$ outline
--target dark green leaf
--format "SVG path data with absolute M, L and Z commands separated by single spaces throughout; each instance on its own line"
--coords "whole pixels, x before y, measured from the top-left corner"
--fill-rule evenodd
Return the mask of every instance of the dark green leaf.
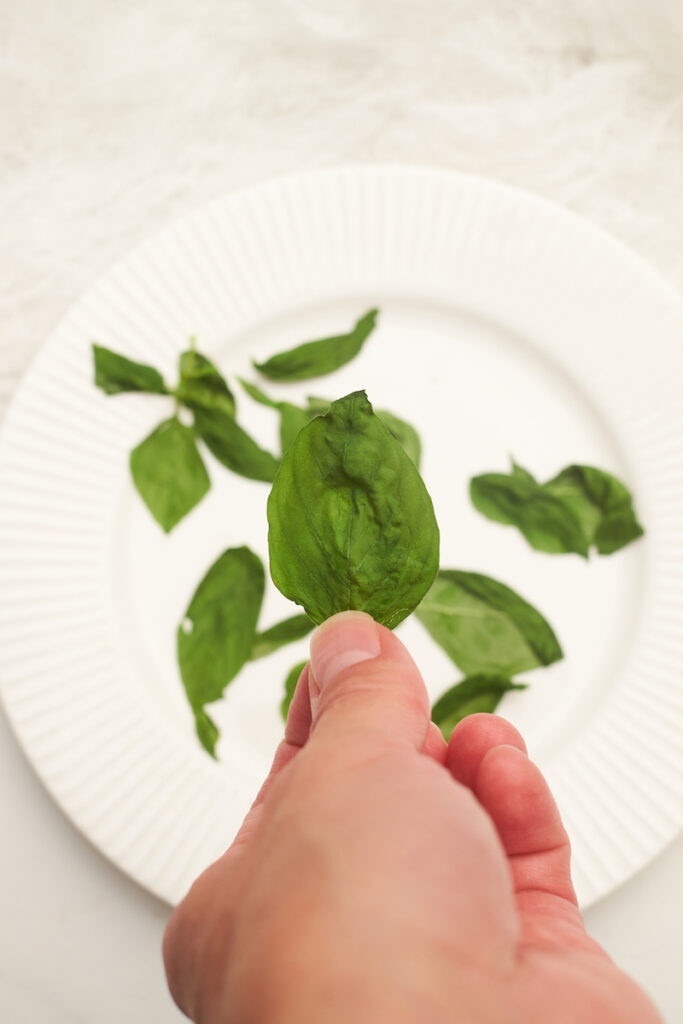
M 188 606 L 184 620 L 177 629 L 177 655 L 183 684 L 197 722 L 197 731 L 203 744 L 212 752 L 217 736 L 217 729 L 202 718 L 204 705 L 219 699 L 227 686 L 249 658 L 253 644 L 264 591 L 264 571 L 260 559 L 246 547 L 227 549 L 210 568 L 199 584 Z
M 179 361 L 179 371 L 180 379 L 175 395 L 185 406 L 193 410 L 199 408 L 219 411 L 230 417 L 235 416 L 235 400 L 224 378 L 212 363 L 204 356 L 192 349 L 181 354 Z
M 261 404 L 277 410 L 280 414 L 280 441 L 282 455 L 288 450 L 296 437 L 300 429 L 308 423 L 312 415 L 306 410 L 286 401 L 277 401 L 272 399 L 255 385 L 240 378 L 240 383 L 250 397 Z
M 254 363 L 255 368 L 265 376 L 273 380 L 295 381 L 325 375 L 348 363 L 358 354 L 363 344 L 375 326 L 378 310 L 373 309 L 360 318 L 349 333 L 308 342 L 289 350 L 271 357 L 263 364 Z
M 200 709 L 195 712 L 195 725 L 196 733 L 204 749 L 216 760 L 215 747 L 220 735 L 217 727 L 213 721 L 204 710 Z
M 160 373 L 153 367 L 133 361 L 97 344 L 93 344 L 95 375 L 95 384 L 109 395 L 125 392 L 145 392 L 157 394 L 168 394 L 166 386 Z
M 285 693 L 282 701 L 280 707 L 282 718 L 286 722 L 288 713 L 300 675 L 308 662 L 304 661 L 293 667 L 288 674 L 285 681 Z
M 315 418 L 301 430 L 282 463 L 268 500 L 270 564 L 272 579 L 284 595 L 302 606 L 316 624 L 345 609 L 361 609 L 392 629 L 415 608 L 433 581 L 438 565 L 439 534 L 430 497 L 417 470 L 400 445 L 373 412 L 365 394 L 361 390 L 333 403 L 326 415 Z
M 210 480 L 198 450 L 192 429 L 182 424 L 174 417 L 163 422 L 139 445 L 131 452 L 130 459 L 131 472 L 136 487 L 153 516 L 167 533 L 204 497 L 210 487 Z
M 562 652 L 554 632 L 540 613 L 507 586 L 481 574 L 454 570 L 441 570 L 429 592 L 417 610 L 417 617 L 459 668 L 468 675 L 492 674 L 506 677 L 560 660 Z
M 518 466 L 511 475 L 494 473 L 483 474 L 470 480 L 470 494 L 473 505 L 484 515 L 497 522 L 516 526 L 535 549 L 551 553 L 576 552 L 584 557 L 588 556 L 588 541 L 581 524 L 572 510 L 562 499 L 545 490 Z
M 280 622 L 261 633 L 256 635 L 251 653 L 252 660 L 268 655 L 282 646 L 307 636 L 314 627 L 314 623 L 304 614 L 298 614 Z
M 581 523 L 590 544 L 594 544 L 601 555 L 613 553 L 643 535 L 643 529 L 636 517 L 630 492 L 619 480 L 612 475 L 596 468 L 584 465 L 571 465 L 563 470 L 554 478 L 544 485 L 544 489 L 565 503 Z
M 278 460 L 270 453 L 260 448 L 256 443 L 237 423 L 232 417 L 218 410 L 208 410 L 198 406 L 194 412 L 194 422 L 195 430 L 215 457 L 226 467 L 247 478 L 270 482 L 274 479 L 279 465 Z
M 526 689 L 526 685 L 514 683 L 504 677 L 480 674 L 470 676 L 453 686 L 438 699 L 432 709 L 432 720 L 438 725 L 448 742 L 455 726 L 464 718 L 471 714 L 482 712 L 493 713 L 506 692 Z

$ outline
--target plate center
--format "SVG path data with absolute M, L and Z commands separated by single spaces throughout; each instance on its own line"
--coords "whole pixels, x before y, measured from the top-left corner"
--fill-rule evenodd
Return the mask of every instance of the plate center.
M 239 422 L 264 446 L 277 453 L 277 413 L 254 404 L 233 380 L 237 374 L 258 381 L 249 358 L 259 360 L 302 341 L 346 330 L 370 306 L 380 306 L 379 326 L 355 361 L 329 377 L 288 385 L 257 381 L 272 396 L 299 403 L 309 394 L 332 399 L 364 387 L 376 408 L 388 409 L 415 425 L 423 444 L 422 472 L 433 501 L 442 536 L 441 566 L 483 572 L 511 586 L 548 618 L 566 654 L 563 662 L 519 676 L 530 688 L 507 696 L 499 709 L 523 731 L 534 757 L 546 764 L 593 714 L 612 688 L 625 658 L 639 613 L 643 542 L 608 557 L 552 556 L 533 551 L 515 529 L 488 522 L 471 507 L 468 494 L 469 477 L 487 471 L 507 471 L 510 456 L 543 481 L 574 461 L 595 465 L 624 478 L 625 462 L 609 426 L 572 381 L 528 340 L 467 311 L 422 300 L 372 295 L 292 310 L 236 337 L 206 336 L 198 344 L 217 362 L 236 390 Z M 115 619 L 131 666 L 164 715 L 190 738 L 194 728 L 175 663 L 175 630 L 203 573 L 225 548 L 247 544 L 267 563 L 266 503 L 269 485 L 238 478 L 206 455 L 213 486 L 206 498 L 168 537 L 161 533 L 124 475 L 112 549 Z M 283 732 L 278 709 L 286 672 L 307 655 L 305 640 L 247 666 L 228 687 L 224 700 L 208 708 L 221 729 L 220 758 L 260 776 Z M 412 617 L 398 630 L 421 669 L 433 700 L 461 675 Z M 297 611 L 268 582 L 260 628 Z M 167 412 L 140 404 L 139 442 Z

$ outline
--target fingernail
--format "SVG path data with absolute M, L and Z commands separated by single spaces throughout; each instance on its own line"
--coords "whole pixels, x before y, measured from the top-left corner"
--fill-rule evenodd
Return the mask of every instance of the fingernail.
M 314 691 L 320 692 L 340 673 L 354 665 L 377 657 L 381 651 L 379 630 L 376 622 L 366 613 L 355 611 L 338 613 L 316 628 L 311 638 L 310 645 L 311 656 L 309 671 L 309 683 Z

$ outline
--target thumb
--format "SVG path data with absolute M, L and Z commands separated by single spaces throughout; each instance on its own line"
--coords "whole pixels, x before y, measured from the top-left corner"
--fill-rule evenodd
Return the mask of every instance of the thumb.
M 427 693 L 419 671 L 401 641 L 388 629 L 363 612 L 349 611 L 333 616 L 316 629 L 312 636 L 309 675 L 313 741 L 329 743 L 364 740 L 376 746 L 410 746 L 417 750 L 423 750 L 430 723 L 430 707 Z

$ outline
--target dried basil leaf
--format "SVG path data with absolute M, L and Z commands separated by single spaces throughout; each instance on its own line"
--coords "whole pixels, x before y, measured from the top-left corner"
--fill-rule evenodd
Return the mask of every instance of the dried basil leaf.
M 254 367 L 262 374 L 272 380 L 295 381 L 324 375 L 334 371 L 352 360 L 359 352 L 365 341 L 375 327 L 378 310 L 374 308 L 360 318 L 349 333 L 308 342 L 273 356 L 262 364 L 254 363 Z
M 548 665 L 562 658 L 562 651 L 553 630 L 542 615 L 509 587 L 482 574 L 453 570 L 441 570 L 427 595 L 417 609 L 417 617 L 458 667 L 467 675 L 492 674 L 508 678 L 541 665 Z
M 182 425 L 175 416 L 161 424 L 130 453 L 130 466 L 134 484 L 151 513 L 164 530 L 168 532 L 199 503 L 210 488 L 210 480 L 198 449 L 192 429 Z
M 342 610 L 361 609 L 392 629 L 416 607 L 433 581 L 438 566 L 439 534 L 432 503 L 419 473 L 398 442 L 375 415 L 364 391 L 359 391 L 333 403 L 325 415 L 315 418 L 302 430 L 285 456 L 268 500 L 270 567 L 273 580 L 284 595 L 302 606 L 315 624 Z

